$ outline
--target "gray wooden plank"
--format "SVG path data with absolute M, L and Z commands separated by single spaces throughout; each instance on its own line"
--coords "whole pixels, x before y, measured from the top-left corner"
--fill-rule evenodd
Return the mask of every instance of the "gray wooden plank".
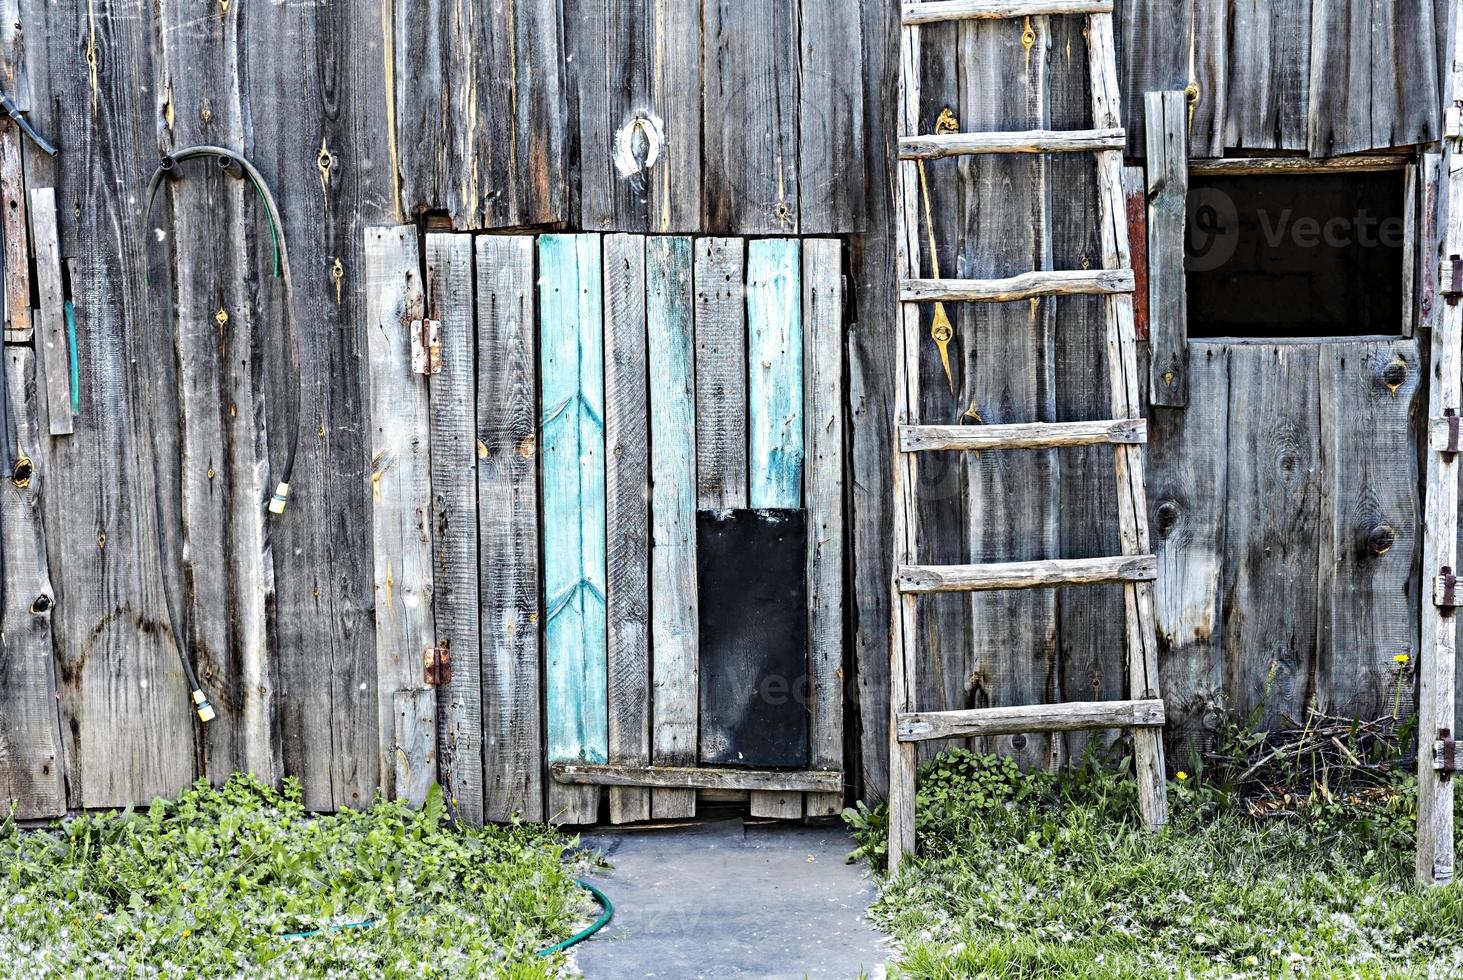
M 1318 704 L 1342 715 L 1369 718 L 1396 712 L 1400 718 L 1411 715 L 1414 703 L 1411 664 L 1416 664 L 1418 635 L 1417 570 L 1420 516 L 1417 423 L 1420 376 L 1417 343 L 1411 339 L 1322 345 L 1319 355 L 1321 441 L 1326 458 L 1318 600 L 1318 658 L 1315 696 Z M 1408 659 L 1400 666 L 1394 658 L 1400 655 Z
M 393 780 L 396 798 L 416 807 L 422 806 L 429 789 L 437 780 L 437 699 L 434 691 L 429 689 L 396 691 L 393 699 L 394 717 L 392 758 L 394 767 Z
M 38 306 L 32 313 L 41 329 L 36 349 L 42 365 L 50 433 L 54 435 L 68 435 L 74 432 L 70 396 L 70 369 L 64 310 L 60 246 L 57 224 L 55 188 L 45 187 L 30 190 L 30 212 L 35 263 Z
M 649 398 L 650 460 L 652 478 L 651 539 L 652 670 L 654 680 L 652 761 L 657 764 L 692 764 L 696 761 L 698 721 L 698 630 L 695 557 L 696 455 L 694 368 L 693 258 L 689 238 L 657 237 L 646 241 L 648 368 L 652 383 Z M 657 789 L 652 791 L 652 815 L 657 818 L 691 817 L 695 811 L 695 792 L 681 789 Z
M 27 208 L 21 146 L 22 135 L 17 125 L 7 117 L 0 124 L 0 207 L 0 235 L 3 239 L 4 257 L 4 341 L 8 343 L 25 343 L 32 341 L 34 328 L 31 319 Z
M 250 112 L 248 153 L 269 181 L 280 208 L 293 267 L 302 374 L 298 394 L 282 331 L 270 328 L 266 376 L 272 472 L 281 462 L 290 410 L 300 405 L 300 442 L 287 514 L 269 524 L 276 581 L 271 637 L 284 770 L 301 781 L 304 806 L 315 811 L 370 805 L 378 784 L 376 663 L 372 593 L 373 579 L 368 495 L 362 492 L 363 461 L 368 458 L 365 363 L 364 228 L 395 220 L 394 163 L 387 119 L 392 107 L 382 88 L 386 38 L 379 8 L 334 4 L 297 6 L 268 4 L 248 6 L 241 94 Z M 246 188 L 245 198 L 263 316 L 282 315 L 285 296 L 280 281 L 267 274 L 271 258 L 260 212 Z M 331 155 L 327 181 L 316 167 L 322 145 Z M 251 67 L 267 55 L 280 70 Z M 176 103 L 175 116 L 198 110 Z
M 1307 145 L 1307 107 L 1311 60 L 1311 0 L 1233 0 L 1229 31 L 1229 56 L 1226 66 L 1227 95 L 1222 139 L 1225 148 L 1252 149 L 1304 150 Z
M 481 606 L 482 740 L 485 820 L 507 822 L 516 814 L 534 822 L 544 819 L 540 653 L 539 520 L 537 465 L 537 325 L 534 302 L 534 242 L 531 236 L 475 236 L 477 282 L 477 389 L 479 588 Z
M 28 54 L 37 64 L 73 66 L 65 71 L 34 73 L 32 121 L 67 151 L 64 161 L 27 153 L 27 181 L 56 187 L 61 238 L 76 257 L 73 288 L 81 353 L 82 418 L 72 438 L 52 442 L 47 474 L 56 487 L 88 487 L 86 492 L 47 494 L 43 504 L 58 601 L 52 620 L 66 759 L 68 806 L 109 807 L 174 794 L 193 780 L 199 772 L 190 694 L 182 680 L 162 583 L 180 591 L 175 562 L 161 558 L 165 548 L 177 556 L 177 468 L 164 462 L 178 459 L 178 422 L 172 382 L 173 344 L 167 330 L 121 330 L 119 325 L 169 322 L 159 255 L 150 267 L 147 251 L 153 230 L 141 226 L 130 196 L 115 194 L 117 174 L 146 174 L 158 161 L 155 121 L 135 112 L 138 91 L 151 88 L 163 71 L 152 33 L 133 29 L 151 16 L 146 4 L 126 1 L 90 24 L 84 5 L 33 5 L 24 12 Z M 76 46 L 84 37 L 108 67 L 93 85 Z M 159 536 L 159 511 L 170 529 Z M 90 111 L 62 111 L 62 107 L 88 107 Z
M 1146 125 L 1142 95 L 1151 91 L 1192 90 L 1195 94 L 1189 125 L 1189 152 L 1196 157 L 1222 157 L 1224 122 L 1227 114 L 1228 30 L 1229 0 L 1194 0 L 1182 4 L 1163 0 L 1121 0 L 1115 15 L 1119 47 L 1118 58 L 1129 154 L 1141 157 L 1146 145 Z
M 1230 352 L 1229 445 L 1248 447 L 1246 452 L 1229 454 L 1227 476 L 1228 521 L 1224 542 L 1226 600 L 1222 613 L 1226 689 L 1230 709 L 1242 718 L 1258 708 L 1261 728 L 1289 719 L 1303 720 L 1315 670 L 1317 565 L 1320 554 L 1320 507 L 1324 480 L 1320 442 L 1318 352 L 1314 345 L 1235 345 Z
M 578 189 L 580 222 L 584 228 L 626 231 L 689 232 L 700 228 L 701 201 L 700 4 L 691 0 L 655 3 L 648 0 L 565 0 L 566 50 L 576 69 L 568 77 L 570 107 L 577 120 L 579 163 Z
M 411 216 L 429 209 L 446 209 L 456 230 L 539 225 L 565 221 L 569 217 L 568 146 L 570 138 L 562 17 L 558 0 L 511 0 L 493 7 L 454 0 L 433 0 L 429 3 L 396 5 L 386 85 L 393 102 L 394 121 L 387 151 L 399 176 L 400 213 Z M 523 97 L 525 87 L 531 87 L 532 98 Z
M 807 566 L 810 739 L 809 766 L 814 769 L 843 770 L 844 758 L 844 584 L 845 580 L 843 319 L 844 301 L 841 242 L 832 238 L 803 241 L 804 421 L 804 504 L 807 510 L 808 548 Z M 834 815 L 842 810 L 842 793 L 809 793 L 804 806 L 808 816 Z
M 1395 0 L 1391 2 L 1339 0 L 1313 0 L 1311 11 L 1311 53 L 1307 109 L 1307 149 L 1311 156 L 1331 156 L 1377 148 L 1432 142 L 1441 134 L 1438 52 L 1432 0 Z
M 1147 212 L 1150 358 L 1150 402 L 1157 407 L 1182 407 L 1187 404 L 1188 381 L 1187 310 L 1184 261 L 1188 180 L 1184 92 L 1166 91 L 1146 94 L 1148 208 Z
M 864 89 L 860 3 L 803 3 L 799 4 L 798 87 L 798 157 L 799 231 L 803 234 L 841 234 L 867 229 L 865 161 Z M 867 93 L 878 101 L 879 92 Z
M 1228 345 L 1198 342 L 1192 349 L 1192 374 L 1189 405 L 1183 410 L 1155 409 L 1150 412 L 1148 499 L 1153 522 L 1153 547 L 1160 566 L 1154 592 L 1158 633 L 1161 689 L 1167 708 L 1166 744 L 1174 766 L 1193 770 L 1217 730 L 1224 710 L 1222 625 L 1226 615 L 1225 541 L 1227 525 L 1230 385 Z
M 706 232 L 721 234 L 765 234 L 796 233 L 799 229 L 799 169 L 798 4 L 792 0 L 707 0 L 703 3 L 702 226 Z
M 645 239 L 637 235 L 610 235 L 605 237 L 605 323 L 606 477 L 608 653 L 609 712 L 608 720 L 609 760 L 613 764 L 644 765 L 650 762 L 650 652 L 649 513 L 650 493 L 645 258 Z M 638 787 L 612 787 L 608 793 L 612 824 L 650 819 L 650 790 Z
M 432 599 L 437 645 L 446 643 L 451 660 L 451 682 L 439 687 L 436 742 L 443 789 L 460 819 L 477 826 L 483 823 L 482 694 L 479 579 L 476 415 L 476 311 L 474 305 L 475 271 L 472 236 L 462 234 L 430 234 L 425 237 L 426 317 L 440 322 L 441 371 L 428 377 L 434 575 Z
M 745 241 L 740 238 L 700 238 L 694 242 L 696 434 L 697 509 L 746 507 L 748 484 L 747 433 L 747 337 L 745 291 Z
M 12 460 L 4 460 L 0 483 L 0 577 L 0 735 L 0 807 L 19 818 L 56 817 L 67 812 L 51 627 L 55 593 L 49 572 L 40 496 L 48 476 L 41 425 L 43 396 L 37 376 L 34 353 L 26 346 L 1 347 L 0 370 L 6 371 L 6 415 L 15 433 L 16 452 L 32 459 L 28 486 L 17 486 L 10 471 Z
M 423 687 L 423 652 L 435 646 L 433 540 L 430 465 L 430 424 L 426 379 L 410 371 L 409 338 L 412 323 L 424 319 L 424 295 L 415 225 L 368 228 L 365 233 L 366 331 L 368 341 L 371 469 L 368 475 L 374 556 L 380 790 L 389 798 L 396 798 L 394 751 L 396 694 Z

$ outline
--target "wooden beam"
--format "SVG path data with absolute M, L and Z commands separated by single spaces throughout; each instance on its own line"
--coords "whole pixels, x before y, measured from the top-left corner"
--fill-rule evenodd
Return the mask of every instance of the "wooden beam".
M 964 738 L 1008 734 L 1075 731 L 1114 728 L 1161 727 L 1165 724 L 1165 710 L 1162 698 L 1103 702 L 1073 702 L 1045 705 L 1013 706 L 939 712 L 918 712 L 901 715 L 897 724 L 898 736 L 903 742 L 950 738 Z
M 1109 444 L 1141 444 L 1147 441 L 1147 422 L 1143 419 L 1112 419 L 1102 420 L 1048 423 L 1023 423 L 996 425 L 900 425 L 898 430 L 900 452 L 959 450 L 977 451 L 1021 449 L 1036 449 Z
M 1148 193 L 1147 200 L 1150 366 L 1150 401 L 1155 406 L 1184 407 L 1188 400 L 1188 364 L 1186 286 L 1184 262 L 1188 175 L 1187 166 L 1187 101 L 1183 91 L 1151 92 L 1146 94 Z
M 1014 19 L 1027 17 L 1101 13 L 1112 13 L 1114 0 L 1019 0 L 932 0 L 922 3 L 903 3 L 902 24 L 911 26 L 958 20 L 985 19 Z
M 0 120 L 0 235 L 3 239 L 4 257 L 4 341 L 10 343 L 26 343 L 32 340 L 30 275 L 26 196 L 20 142 L 22 138 L 17 124 L 7 117 Z
M 1002 132 L 979 132 L 932 135 L 903 136 L 899 138 L 899 159 L 904 160 L 933 160 L 953 156 L 1006 153 L 1089 152 L 1104 150 L 1122 150 L 1127 138 L 1121 128 L 1102 129 L 1062 131 L 1040 130 Z
M 1299 157 L 1267 157 L 1192 159 L 1188 161 L 1189 176 L 1258 176 L 1282 174 L 1322 174 L 1400 171 L 1407 167 L 1410 157 L 1401 154 L 1391 155 L 1372 154 L 1323 158 Z
M 30 193 L 30 209 L 34 246 L 38 307 L 33 311 L 41 330 L 36 346 L 42 365 L 50 435 L 71 435 L 74 430 L 71 407 L 69 346 L 67 341 L 55 192 L 54 187 L 34 188 Z
M 1082 559 L 1053 559 L 999 563 L 939 566 L 904 565 L 899 568 L 897 578 L 901 592 L 908 594 L 951 592 L 989 591 L 1128 582 L 1150 581 L 1156 578 L 1156 561 L 1152 555 L 1124 555 L 1120 556 Z
M 1134 276 L 1131 270 L 1099 270 L 1089 271 L 1035 271 L 1000 279 L 907 279 L 900 282 L 900 298 L 902 302 L 1010 302 L 1045 296 L 1099 295 L 1134 292 Z
M 570 784 L 670 788 L 686 790 L 707 789 L 745 789 L 770 792 L 811 792 L 822 793 L 841 792 L 843 776 L 840 771 L 792 771 L 686 766 L 623 766 L 556 763 L 550 767 L 554 781 Z

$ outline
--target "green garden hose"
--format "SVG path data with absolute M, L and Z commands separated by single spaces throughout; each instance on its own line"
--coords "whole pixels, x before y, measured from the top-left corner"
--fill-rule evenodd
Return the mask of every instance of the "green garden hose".
M 591 937 L 611 921 L 614 914 L 613 905 L 606 895 L 592 883 L 582 879 L 576 879 L 576 884 L 590 892 L 600 905 L 602 912 L 598 919 L 589 926 L 570 937 L 545 949 L 538 951 L 539 956 L 546 957 L 568 949 Z M 373 928 L 378 923 L 374 918 L 326 927 L 280 934 L 280 938 L 289 939 L 309 938 L 320 934 Z

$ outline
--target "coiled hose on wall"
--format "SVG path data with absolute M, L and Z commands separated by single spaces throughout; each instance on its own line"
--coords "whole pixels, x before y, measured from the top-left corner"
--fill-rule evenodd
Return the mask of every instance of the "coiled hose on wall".
M 267 183 L 255 166 L 240 153 L 221 146 L 197 145 L 183 148 L 163 157 L 149 182 L 143 221 L 145 226 L 160 187 L 167 178 L 182 178 L 181 163 L 200 158 L 216 160 L 223 173 L 236 177 L 248 177 L 264 207 L 273 248 L 274 272 L 283 284 L 289 361 L 294 377 L 293 419 L 283 464 L 274 491 L 261 504 L 270 514 L 281 515 L 286 508 L 299 440 L 302 392 L 300 349 L 287 242 L 282 232 L 282 222 L 276 201 Z M 174 641 L 191 691 L 196 713 L 202 722 L 213 720 L 214 709 L 202 690 L 186 646 L 187 637 L 181 628 L 183 622 L 164 575 L 164 591 L 169 615 L 175 631 Z M 164 527 L 161 500 L 155 498 L 159 528 Z

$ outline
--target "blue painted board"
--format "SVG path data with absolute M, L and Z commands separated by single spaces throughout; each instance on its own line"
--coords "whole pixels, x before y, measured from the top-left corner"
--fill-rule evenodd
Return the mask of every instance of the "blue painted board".
M 607 695 L 606 562 L 603 297 L 600 240 L 598 235 L 544 235 L 539 238 L 540 419 L 545 605 L 546 720 L 549 761 L 607 762 Z
M 792 239 L 762 239 L 749 242 L 747 254 L 749 486 L 749 506 L 755 508 L 802 507 L 802 477 L 804 454 L 803 413 L 803 346 L 800 243 Z

